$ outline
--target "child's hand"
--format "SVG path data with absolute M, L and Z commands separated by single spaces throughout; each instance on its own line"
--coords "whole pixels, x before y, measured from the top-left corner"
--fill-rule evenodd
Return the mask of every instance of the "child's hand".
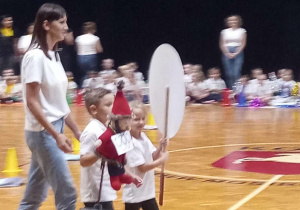
M 163 139 L 160 139 L 160 143 L 159 148 L 160 151 L 164 150 L 168 145 L 169 143 L 169 139 L 165 138 L 161 138 Z
M 99 138 L 94 144 L 95 148 L 99 148 L 97 147 L 101 146 L 102 142 Z
M 161 154 L 161 159 L 164 164 L 168 159 L 169 157 L 169 152 L 167 151 L 163 152 Z
M 133 184 L 135 184 L 138 189 L 141 185 L 142 187 L 143 181 L 140 177 L 136 176 L 131 177 L 133 178 Z

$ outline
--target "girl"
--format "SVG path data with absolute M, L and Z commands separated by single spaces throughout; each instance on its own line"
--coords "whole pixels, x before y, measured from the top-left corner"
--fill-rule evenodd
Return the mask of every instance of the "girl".
M 168 158 L 168 152 L 163 152 L 163 148 L 167 147 L 168 140 L 163 138 L 160 142 L 158 149 L 156 149 L 146 135 L 142 131 L 145 124 L 145 119 L 147 115 L 146 109 L 141 102 L 135 101 L 131 103 L 132 115 L 131 128 L 130 133 L 132 137 L 134 148 L 130 151 L 126 153 L 127 161 L 126 168 L 134 174 L 142 178 L 143 178 L 143 185 L 139 188 L 132 184 L 126 185 L 123 188 L 123 200 L 125 203 L 125 210 L 138 210 L 141 208 L 144 210 L 157 210 L 158 206 L 155 197 L 155 185 L 154 168 L 159 166 L 166 162 Z
M 40 7 L 37 13 L 34 28 L 32 42 L 28 52 L 24 56 L 22 63 L 22 75 L 23 95 L 25 110 L 25 131 L 26 141 L 32 153 L 31 162 L 25 194 L 21 203 L 19 209 L 38 209 L 42 202 L 46 200 L 49 189 L 49 184 L 52 188 L 55 196 L 56 209 L 75 209 L 76 201 L 76 190 L 68 166 L 67 162 L 64 158 L 64 152 L 71 152 L 72 148 L 71 141 L 63 134 L 64 128 L 64 122 L 72 130 L 76 138 L 80 138 L 81 133 L 76 123 L 72 117 L 66 98 L 68 84 L 68 80 L 56 50 L 58 42 L 64 40 L 64 34 L 68 29 L 66 11 L 60 5 L 46 3 Z

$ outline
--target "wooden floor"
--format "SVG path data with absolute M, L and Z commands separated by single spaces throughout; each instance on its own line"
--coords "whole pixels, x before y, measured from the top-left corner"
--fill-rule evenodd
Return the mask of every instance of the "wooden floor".
M 300 209 L 300 200 L 298 199 L 300 191 L 300 175 L 278 175 L 238 171 L 212 167 L 212 163 L 233 152 L 242 150 L 253 151 L 299 151 L 300 145 L 300 115 L 298 109 L 255 109 L 230 107 L 226 108 L 216 105 L 187 106 L 182 126 L 175 138 L 171 139 L 169 147 L 170 157 L 166 167 L 168 174 L 165 183 L 164 205 L 159 209 L 166 210 L 175 210 L 222 209 L 295 209 Z M 22 106 L 0 106 L 0 170 L 4 168 L 6 152 L 9 147 L 16 147 L 19 163 L 23 171 L 19 175 L 27 179 L 30 160 L 30 152 L 25 142 L 23 129 L 24 123 L 24 114 Z M 16 209 L 22 197 L 25 188 L 25 184 L 20 187 L 14 188 L 0 188 L 0 209 Z M 89 117 L 84 107 L 78 107 L 72 106 L 72 112 L 81 129 L 88 123 Z M 79 162 L 69 162 L 70 167 L 79 195 L 80 183 L 80 167 Z M 55 209 L 53 193 L 50 191 L 47 201 L 42 205 L 41 209 Z M 121 199 L 121 192 L 118 192 L 118 199 L 114 202 L 115 210 L 124 209 Z M 149 136 L 156 145 L 156 131 L 148 131 Z M 83 206 L 79 196 L 77 205 L 78 209 Z M 157 197 L 158 193 L 159 176 L 156 176 Z M 67 136 L 71 137 L 70 131 L 66 129 Z M 2 179 L 5 174 L 1 174 Z

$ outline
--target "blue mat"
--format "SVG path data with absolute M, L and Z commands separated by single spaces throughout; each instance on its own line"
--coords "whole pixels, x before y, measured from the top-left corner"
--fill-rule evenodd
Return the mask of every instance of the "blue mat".
M 78 154 L 79 155 L 72 154 L 68 154 L 66 153 L 64 154 L 65 160 L 70 161 L 79 161 L 80 159 L 80 155 Z
M 23 178 L 19 177 L 14 177 L 10 178 L 6 178 L 0 179 L 0 188 L 11 187 L 15 187 L 20 186 L 23 182 Z

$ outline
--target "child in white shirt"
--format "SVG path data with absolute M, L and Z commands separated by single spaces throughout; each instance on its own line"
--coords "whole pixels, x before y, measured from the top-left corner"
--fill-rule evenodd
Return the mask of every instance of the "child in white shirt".
M 108 90 L 101 88 L 94 89 L 88 90 L 85 96 L 85 101 L 86 107 L 89 113 L 93 118 L 82 133 L 80 138 L 81 146 L 80 150 L 81 178 L 81 185 L 80 189 L 82 202 L 84 203 L 86 208 L 93 207 L 96 203 L 98 199 L 100 179 L 101 177 L 101 171 L 100 169 L 101 161 L 98 157 L 94 152 L 96 148 L 95 143 L 102 134 L 106 129 L 107 116 L 111 111 L 114 99 L 114 95 Z M 107 165 L 105 165 L 104 170 L 104 174 L 103 178 L 101 198 L 100 202 L 102 203 L 103 208 L 109 210 L 113 210 L 113 206 L 112 202 L 117 198 L 116 191 L 111 188 L 110 179 L 107 168 Z
M 260 68 L 256 68 L 252 70 L 251 69 L 252 75 L 251 74 L 252 79 L 250 81 L 249 79 L 249 83 L 250 85 L 254 84 L 258 84 L 257 76 L 258 78 L 258 76 L 263 74 L 263 70 Z
M 126 168 L 134 174 L 142 178 L 143 178 L 143 185 L 138 188 L 134 184 L 124 185 L 123 190 L 123 200 L 125 203 L 125 210 L 138 210 L 141 208 L 144 210 L 158 210 L 158 206 L 155 197 L 155 183 L 154 168 L 159 166 L 166 162 L 168 158 L 168 152 L 162 150 L 167 146 L 168 140 L 166 139 L 161 139 L 160 142 L 159 147 L 156 149 L 146 135 L 142 131 L 145 124 L 145 120 L 147 115 L 147 112 L 144 106 L 141 102 L 135 101 L 131 103 L 132 115 L 131 127 L 130 134 L 131 134 L 134 147 L 132 150 L 126 153 L 127 163 Z
M 208 79 L 204 82 L 206 83 L 210 93 L 209 97 L 211 100 L 220 101 L 222 100 L 222 92 L 225 88 L 226 90 L 226 85 L 223 79 L 221 79 L 221 73 L 219 68 L 215 67 L 208 70 L 209 79 Z
M 73 73 L 69 71 L 68 72 L 67 70 L 66 75 L 68 79 L 68 88 L 67 93 L 69 98 L 72 104 L 74 102 L 77 94 L 77 87 L 78 87 L 76 83 L 72 80 L 74 79 L 73 74 Z
M 192 74 L 192 83 L 188 84 L 186 88 L 186 100 L 187 102 L 202 103 L 208 101 L 209 101 L 208 95 L 209 97 L 209 91 L 207 85 L 204 81 L 205 78 L 203 72 L 196 72 Z
M 249 100 L 259 99 L 263 104 L 268 105 L 270 101 L 272 96 L 272 92 L 268 83 L 266 79 L 267 78 L 265 74 L 262 74 L 258 76 L 257 77 L 258 84 L 251 84 L 250 86 L 251 90 L 249 95 L 246 97 L 248 101 Z
M 110 58 L 108 58 L 103 60 L 102 61 L 102 71 L 99 72 L 99 74 L 102 78 L 102 76 L 108 74 L 110 75 L 114 73 L 115 72 L 117 71 L 114 68 L 113 70 L 114 66 L 114 60 Z
M 83 81 L 82 88 L 87 89 L 92 89 L 96 88 L 103 87 L 103 79 L 100 77 L 99 77 L 97 72 L 95 71 L 89 71 L 88 74 L 88 78 Z
M 280 91 L 280 96 L 284 98 L 290 97 L 291 95 L 291 91 L 295 85 L 296 83 L 293 79 L 293 71 L 290 69 L 285 69 L 284 73 L 282 78 L 283 80 L 281 84 Z

